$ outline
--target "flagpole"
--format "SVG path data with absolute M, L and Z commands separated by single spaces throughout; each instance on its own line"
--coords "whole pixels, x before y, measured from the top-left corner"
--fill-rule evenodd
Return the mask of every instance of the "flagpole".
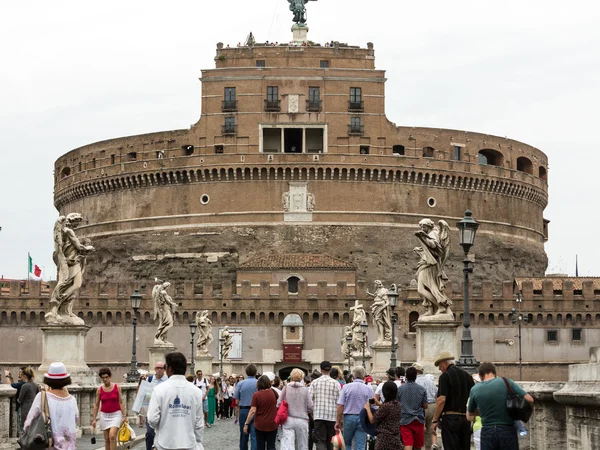
M 28 263 L 27 280 L 27 286 L 29 286 L 29 280 L 30 266 L 31 256 L 30 258 L 30 254 L 28 251 Z

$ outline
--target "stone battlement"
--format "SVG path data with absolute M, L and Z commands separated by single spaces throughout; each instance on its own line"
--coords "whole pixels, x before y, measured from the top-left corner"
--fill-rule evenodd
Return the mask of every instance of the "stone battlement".
M 244 279 L 236 285 L 229 280 L 221 281 L 205 280 L 201 282 L 188 281 L 170 286 L 170 293 L 179 308 L 175 315 L 176 323 L 188 323 L 198 310 L 207 309 L 212 311 L 212 321 L 219 324 L 281 324 L 286 314 L 293 312 L 301 314 L 306 324 L 323 325 L 344 325 L 350 322 L 349 308 L 357 298 L 368 309 L 372 299 L 365 294 L 371 284 L 360 280 L 355 286 L 344 282 L 329 285 L 325 280 L 310 285 L 304 280 L 298 281 L 298 293 L 288 293 L 288 281 L 280 281 L 277 286 L 265 280 L 255 285 Z M 583 281 L 581 290 L 573 289 L 573 281 L 564 280 L 561 291 L 554 289 L 556 280 L 548 279 L 542 282 L 542 291 L 535 290 L 532 281 L 522 281 L 522 302 L 519 309 L 528 317 L 529 324 L 545 326 L 568 325 L 600 326 L 600 291 L 594 289 L 594 281 Z M 138 288 L 144 299 L 140 311 L 140 322 L 151 324 L 151 291 L 154 281 L 138 282 L 127 283 L 85 283 L 74 308 L 88 324 L 101 323 L 128 324 L 131 319 L 129 296 Z M 17 281 L 10 283 L 10 289 L 2 291 L 0 297 L 0 323 L 15 325 L 35 325 L 44 323 L 43 316 L 48 309 L 50 295 L 55 283 L 42 283 L 33 280 L 28 285 Z M 487 282 L 472 286 L 470 306 L 473 325 L 509 325 L 511 308 L 515 307 L 514 282 L 507 281 L 498 286 Z M 400 324 L 408 325 L 413 314 L 423 309 L 415 287 L 404 286 L 400 294 L 398 312 Z M 457 320 L 462 320 L 462 286 L 448 283 L 446 292 L 453 301 Z

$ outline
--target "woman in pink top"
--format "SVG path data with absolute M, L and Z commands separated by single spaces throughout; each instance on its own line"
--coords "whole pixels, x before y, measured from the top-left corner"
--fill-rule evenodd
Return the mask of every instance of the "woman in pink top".
M 104 431 L 105 450 L 116 450 L 117 437 L 118 431 L 122 423 L 127 421 L 126 412 L 124 403 L 119 386 L 111 382 L 111 372 L 109 368 L 105 367 L 99 370 L 99 376 L 104 384 L 98 388 L 96 395 L 96 399 L 92 417 L 92 428 L 96 428 L 96 417 L 100 408 L 100 429 Z

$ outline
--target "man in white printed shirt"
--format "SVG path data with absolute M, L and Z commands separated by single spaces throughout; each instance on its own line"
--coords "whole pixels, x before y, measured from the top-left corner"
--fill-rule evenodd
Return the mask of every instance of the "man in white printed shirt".
M 166 369 L 169 379 L 154 389 L 148 409 L 147 422 L 157 432 L 154 441 L 154 447 L 158 450 L 176 449 L 181 450 L 204 450 L 203 444 L 204 424 L 201 392 L 185 379 L 187 364 L 185 356 L 177 351 L 166 355 Z
M 341 390 L 341 386 L 338 381 L 331 378 L 330 373 L 332 366 L 329 361 L 323 361 L 320 365 L 322 376 L 314 380 L 311 384 L 309 388 L 313 403 L 313 413 L 315 424 L 315 433 L 317 450 L 331 450 L 332 447 L 331 440 L 335 433 L 335 428 L 337 409 L 337 402 Z

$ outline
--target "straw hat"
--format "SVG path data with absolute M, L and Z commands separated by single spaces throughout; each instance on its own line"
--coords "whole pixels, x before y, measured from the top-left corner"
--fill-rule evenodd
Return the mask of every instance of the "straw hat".
M 440 353 L 434 364 L 437 368 L 439 366 L 440 362 L 448 360 L 454 360 L 455 358 L 450 352 L 446 351 L 445 351 L 441 353 Z
M 71 375 L 67 371 L 65 365 L 61 362 L 54 362 L 49 365 L 48 373 L 45 373 L 45 377 L 49 379 L 56 380 L 68 378 Z

